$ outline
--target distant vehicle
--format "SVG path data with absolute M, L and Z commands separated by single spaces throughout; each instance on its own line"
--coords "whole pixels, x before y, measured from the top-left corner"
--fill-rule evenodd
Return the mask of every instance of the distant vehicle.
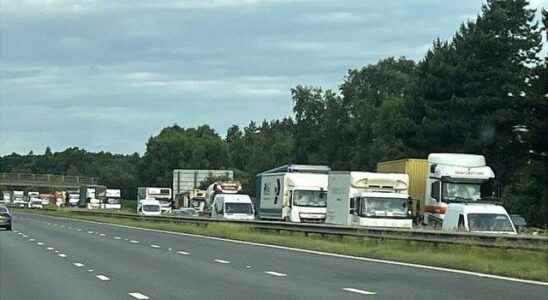
M 44 207 L 49 205 L 51 202 L 50 197 L 52 196 L 49 194 L 40 194 L 39 196 L 40 200 L 41 198 L 42 204 Z
M 518 233 L 524 230 L 527 226 L 528 225 L 526 220 L 523 216 L 516 214 L 510 214 L 510 218 L 512 221 L 512 222 Z
M 73 207 L 77 207 L 80 200 L 80 191 L 78 190 L 69 190 L 68 192 L 67 190 L 68 198 L 68 206 Z
M 31 197 L 28 203 L 28 207 L 31 208 L 38 208 L 42 209 L 43 208 L 42 199 L 41 199 L 37 197 Z
M 6 206 L 0 206 L 0 227 L 2 227 L 6 229 L 7 231 L 11 231 L 12 229 L 12 218 L 11 214 L 9 210 Z
M 106 189 L 106 197 L 103 204 L 102 203 L 102 208 L 107 209 L 121 209 L 121 193 L 120 189 Z
M 187 192 L 182 195 L 182 207 L 186 207 L 195 209 L 199 214 L 204 214 L 207 210 L 206 202 L 207 195 L 207 191 L 201 190 L 192 190 Z
M 12 205 L 16 207 L 28 207 L 28 201 L 25 200 L 25 196 L 23 191 L 13 191 L 13 198 Z
M 438 226 L 442 224 L 448 204 L 452 202 L 474 201 L 491 199 L 495 193 L 493 182 L 495 175 L 490 167 L 486 165 L 485 157 L 481 155 L 446 153 L 431 153 L 427 160 L 421 159 L 404 159 L 392 161 L 381 162 L 377 164 L 377 171 L 384 173 L 403 173 L 408 174 L 410 184 L 409 193 L 416 202 L 412 207 L 412 212 L 417 219 L 422 219 L 424 224 Z
M 250 197 L 248 195 L 240 194 L 235 194 L 219 193 L 214 196 L 212 205 L 210 210 L 212 218 L 221 218 L 235 220 L 254 220 L 255 216 L 253 204 Z
M 145 199 L 139 201 L 138 212 L 138 214 L 146 216 L 159 216 L 162 214 L 160 201 L 153 199 Z
M 171 188 L 149 187 L 139 187 L 137 195 L 138 205 L 138 210 L 142 200 L 149 199 L 153 199 L 158 200 L 161 205 L 161 211 L 166 213 L 170 213 L 173 207 L 172 196 L 172 192 Z
M 326 217 L 327 196 L 328 188 L 328 173 L 331 169 L 326 166 L 302 165 L 286 165 L 260 173 L 256 177 L 257 211 L 259 218 L 289 221 L 294 222 L 323 223 Z
M 455 232 L 470 232 L 496 234 L 518 234 L 510 217 L 505 209 L 499 205 L 488 203 L 451 203 L 447 206 L 447 210 L 442 227 L 442 231 Z
M 188 207 L 186 208 L 181 208 L 173 210 L 172 214 L 176 217 L 198 217 L 199 215 L 198 211 L 197 210 L 193 208 Z
M 102 203 L 106 200 L 106 187 L 97 185 L 85 185 L 80 187 L 80 193 L 78 206 L 84 208 L 92 209 L 96 209 L 100 208 Z M 70 197 L 69 200 L 70 202 Z
M 357 226 L 376 227 L 412 228 L 412 219 L 408 204 L 409 200 L 408 189 L 408 176 L 404 174 L 361 172 L 348 172 L 337 171 L 329 173 L 329 189 L 327 197 L 327 216 L 326 223 Z
M 0 201 L 0 204 L 7 205 L 11 204 L 11 192 L 9 191 L 3 191 L 2 194 L 3 197 L 2 198 Z

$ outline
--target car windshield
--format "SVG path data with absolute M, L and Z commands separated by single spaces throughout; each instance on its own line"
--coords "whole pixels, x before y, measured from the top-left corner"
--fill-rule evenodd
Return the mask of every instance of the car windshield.
M 381 198 L 375 197 L 365 197 L 361 199 L 363 204 L 361 206 L 361 216 L 386 216 L 403 217 L 407 216 L 407 199 L 403 198 L 391 198 L 385 197 Z
M 468 222 L 470 231 L 475 232 L 514 232 L 510 219 L 506 215 L 502 214 L 468 214 Z
M 143 205 L 143 211 L 152 212 L 157 212 L 161 210 L 159 209 L 161 209 L 159 205 Z
M 226 203 L 225 201 L 225 214 L 253 214 L 252 207 L 250 203 Z
M 293 204 L 297 206 L 316 207 L 326 207 L 327 203 L 327 191 L 299 190 L 295 190 L 293 196 Z
M 444 182 L 442 188 L 443 196 L 443 200 L 448 202 L 453 201 L 465 200 L 470 201 L 478 201 L 481 197 L 481 187 L 479 183 L 460 183 Z

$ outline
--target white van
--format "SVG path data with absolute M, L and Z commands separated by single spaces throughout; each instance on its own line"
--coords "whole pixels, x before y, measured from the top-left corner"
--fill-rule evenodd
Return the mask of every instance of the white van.
M 236 220 L 255 220 L 254 209 L 251 198 L 247 195 L 241 194 L 215 194 L 213 202 L 211 209 L 211 216 L 213 217 L 229 219 Z
M 510 217 L 505 209 L 499 205 L 484 203 L 449 203 L 442 226 L 443 231 L 454 232 L 470 232 L 496 234 L 518 234 Z
M 145 216 L 160 216 L 162 212 L 161 209 L 162 209 L 160 201 L 153 199 L 146 199 L 144 200 L 140 200 L 138 206 L 138 213 Z

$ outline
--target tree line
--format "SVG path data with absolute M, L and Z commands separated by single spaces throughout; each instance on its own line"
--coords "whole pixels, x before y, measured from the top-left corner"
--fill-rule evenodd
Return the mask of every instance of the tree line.
M 297 86 L 292 89 L 293 115 L 282 119 L 251 122 L 242 128 L 233 124 L 223 137 L 207 125 L 191 129 L 175 125 L 165 128 L 147 141 L 145 154 L 124 155 L 105 152 L 92 153 L 74 147 L 53 154 L 49 148 L 42 155 L 7 155 L 0 158 L 0 172 L 8 171 L 96 176 L 109 186 L 121 187 L 126 197 L 134 198 L 137 186 L 172 186 L 172 169 L 233 169 L 247 192 L 254 195 L 255 174 L 286 163 L 318 164 L 328 165 L 335 170 L 375 170 L 376 162 L 408 157 L 425 158 L 431 152 L 482 153 L 504 187 L 504 203 L 512 212 L 523 214 L 535 226 L 548 226 L 548 171 L 547 148 L 548 58 L 541 57 L 542 35 L 546 33 L 548 13 L 543 9 L 541 22 L 536 21 L 534 10 L 528 9 L 526 0 L 487 0 L 477 17 L 462 24 L 449 41 L 435 40 L 423 58 L 418 62 L 402 57 L 389 57 L 358 69 L 349 70 L 336 91 L 310 86 Z

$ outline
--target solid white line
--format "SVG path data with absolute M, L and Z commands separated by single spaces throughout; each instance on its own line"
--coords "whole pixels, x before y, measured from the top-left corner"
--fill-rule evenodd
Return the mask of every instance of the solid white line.
M 381 263 L 414 268 L 431 270 L 480 277 L 515 282 L 531 284 L 535 285 L 548 286 L 548 282 L 536 281 L 489 274 L 462 270 L 439 267 L 409 263 L 394 261 L 370 258 L 323 252 L 319 251 L 295 248 L 283 246 L 264 244 L 244 241 L 234 240 L 223 238 L 194 234 L 174 232 L 163 230 L 142 228 L 131 226 L 115 224 L 104 223 L 93 221 L 62 217 L 50 216 L 45 216 L 52 218 L 83 222 L 85 223 L 98 224 L 105 226 L 109 226 L 136 230 L 162 233 L 174 235 L 200 238 L 234 243 L 248 245 L 285 250 L 296 252 L 326 256 L 369 262 Z
M 130 243 L 134 243 L 135 244 L 139 243 L 139 241 L 134 240 L 130 240 Z
M 189 252 L 181 251 L 177 251 L 178 254 L 185 255 L 189 255 L 190 253 Z
M 287 274 L 281 273 L 271 271 L 267 271 L 264 273 L 271 275 L 280 277 L 284 277 L 288 275 Z
M 130 293 L 128 294 L 134 298 L 139 299 L 149 299 L 149 297 L 140 293 L 136 292 L 132 292 L 134 293 Z
M 57 255 L 60 257 L 65 258 L 68 256 L 66 254 L 62 253 L 61 253 Z
M 96 275 L 97 278 L 103 281 L 107 281 L 111 279 L 104 275 Z
M 150 246 L 153 248 L 160 248 L 160 246 L 159 245 L 151 244 Z
M 228 264 L 231 262 L 229 261 L 217 259 L 214 259 L 215 262 L 223 264 Z
M 353 293 L 357 293 L 365 295 L 374 295 L 377 293 L 368 291 L 352 288 L 343 288 L 344 291 L 353 292 Z
M 77 267 L 82 267 L 85 265 L 81 263 L 73 263 L 73 265 L 75 265 Z

